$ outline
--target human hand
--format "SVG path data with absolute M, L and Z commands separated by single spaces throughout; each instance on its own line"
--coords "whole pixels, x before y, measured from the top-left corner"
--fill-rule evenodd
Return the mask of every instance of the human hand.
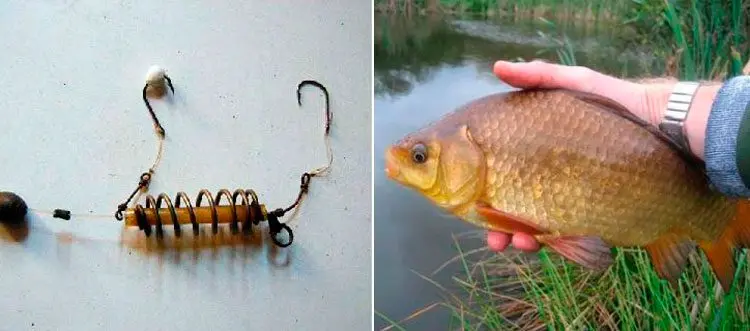
M 654 125 L 659 125 L 670 94 L 677 80 L 669 78 L 651 79 L 637 82 L 620 79 L 580 66 L 568 66 L 537 61 L 522 63 L 516 63 L 504 61 L 496 62 L 493 69 L 495 75 L 503 81 L 516 88 L 561 88 L 593 94 L 608 98 L 620 104 L 642 119 Z
M 589 93 L 608 98 L 618 103 L 642 119 L 655 126 L 661 122 L 670 94 L 678 80 L 667 78 L 643 80 L 639 82 L 623 80 L 597 72 L 586 67 L 558 65 L 539 61 L 524 63 L 515 63 L 504 61 L 499 61 L 494 64 L 493 72 L 498 78 L 512 86 L 523 89 L 532 88 L 560 88 Z M 711 105 L 719 87 L 718 85 L 700 86 L 696 93 L 685 127 L 692 152 L 699 157 L 703 158 L 705 130 Z M 511 244 L 517 249 L 528 252 L 538 251 L 540 246 L 533 236 L 523 233 L 489 232 L 487 236 L 488 247 L 494 251 L 502 251 Z

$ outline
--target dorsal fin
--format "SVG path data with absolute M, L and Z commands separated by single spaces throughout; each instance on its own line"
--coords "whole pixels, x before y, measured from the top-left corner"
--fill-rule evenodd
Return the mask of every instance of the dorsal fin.
M 667 135 L 656 127 L 639 117 L 617 102 L 608 98 L 590 93 L 583 92 L 564 89 L 553 89 L 549 91 L 561 91 L 587 103 L 595 105 L 599 108 L 626 119 L 643 128 L 664 142 L 669 146 L 690 166 L 700 173 L 708 180 L 703 160 L 694 155 L 690 151 L 683 148 Z

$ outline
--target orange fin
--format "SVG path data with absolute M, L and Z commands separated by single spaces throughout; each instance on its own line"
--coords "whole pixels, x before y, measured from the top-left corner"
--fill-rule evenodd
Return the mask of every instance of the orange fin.
M 721 239 L 714 243 L 703 242 L 699 245 L 704 252 L 708 261 L 712 268 L 725 293 L 729 290 L 733 281 L 736 268 L 733 257 L 731 245 L 726 241 Z
M 750 200 L 739 200 L 737 203 L 737 212 L 734 221 L 730 225 L 728 229 L 732 232 L 735 244 L 739 247 L 744 248 L 750 248 Z
M 716 242 L 702 242 L 700 245 L 706 256 L 725 293 L 729 291 L 734 279 L 736 267 L 734 261 L 733 248 L 746 248 L 750 247 L 750 201 L 746 200 L 739 200 L 737 203 L 737 211 L 735 217 L 730 223 Z
M 542 239 L 552 250 L 574 262 L 584 267 L 598 271 L 602 271 L 608 268 L 613 262 L 610 246 L 603 241 L 600 237 L 590 236 L 558 236 L 554 237 L 548 237 Z
M 516 216 L 498 210 L 484 203 L 477 203 L 476 208 L 477 212 L 496 228 L 509 233 L 522 232 L 531 235 L 535 235 L 545 233 L 546 231 L 531 222 Z
M 688 257 L 691 252 L 695 251 L 695 243 L 688 238 L 677 234 L 670 234 L 656 239 L 645 247 L 651 258 L 652 263 L 658 274 L 661 278 L 669 281 L 672 285 L 676 285 L 676 283 L 683 271 L 687 263 Z

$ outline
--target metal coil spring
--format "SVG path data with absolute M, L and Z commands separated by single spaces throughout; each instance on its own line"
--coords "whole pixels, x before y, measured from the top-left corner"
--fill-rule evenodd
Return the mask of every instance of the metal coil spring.
M 265 212 L 258 200 L 257 194 L 252 190 L 237 189 L 232 193 L 226 189 L 219 190 L 214 199 L 208 189 L 201 189 L 198 194 L 195 207 L 200 207 L 205 197 L 211 212 L 211 228 L 214 235 L 218 233 L 218 223 L 227 223 L 226 219 L 220 222 L 216 209 L 224 196 L 231 207 L 232 218 L 230 222 L 230 229 L 232 234 L 240 234 L 240 227 L 236 209 L 238 200 L 241 199 L 241 205 L 247 208 L 247 219 L 243 222 L 241 230 L 244 235 L 249 235 L 252 231 L 252 225 L 257 225 L 262 221 L 268 221 L 271 238 L 277 246 L 284 247 L 291 245 L 293 238 L 293 233 L 289 226 L 278 221 L 286 212 L 282 209 L 277 209 L 271 212 Z M 175 237 L 181 237 L 181 224 L 178 219 L 176 209 L 186 209 L 190 219 L 194 235 L 198 235 L 199 227 L 193 205 L 186 193 L 178 191 L 174 205 L 166 193 L 161 193 L 155 198 L 151 195 L 147 195 L 145 199 L 145 207 L 138 203 L 134 208 L 135 215 L 139 229 L 144 231 L 146 237 L 150 236 L 152 228 L 146 217 L 146 209 L 153 210 L 155 217 L 155 232 L 157 238 L 163 238 L 163 223 L 159 211 L 164 203 L 170 214 L 171 222 L 173 226 Z M 289 239 L 286 243 L 279 240 L 278 236 L 282 230 L 286 231 Z M 180 206 L 183 201 L 185 206 Z
M 333 159 L 329 142 L 329 134 L 332 117 L 329 100 L 329 94 L 325 86 L 314 80 L 304 80 L 297 85 L 297 97 L 298 105 L 302 106 L 301 97 L 301 89 L 307 85 L 312 85 L 322 90 L 325 96 L 325 131 L 324 136 L 326 143 L 328 161 L 325 166 L 303 173 L 301 179 L 300 190 L 296 199 L 289 207 L 277 209 L 269 213 L 265 211 L 265 207 L 259 203 L 257 196 L 253 190 L 238 189 L 232 193 L 225 189 L 220 190 L 214 199 L 209 191 L 205 189 L 201 190 L 198 195 L 196 208 L 201 207 L 204 196 L 208 202 L 211 215 L 212 232 L 215 236 L 218 232 L 218 223 L 227 223 L 226 219 L 220 221 L 216 209 L 224 196 L 231 207 L 231 220 L 230 229 L 234 235 L 240 232 L 239 220 L 237 216 L 237 202 L 240 197 L 246 209 L 247 217 L 242 226 L 242 233 L 250 234 L 252 225 L 256 225 L 261 221 L 268 221 L 270 234 L 275 244 L 282 247 L 288 247 L 293 242 L 293 234 L 290 228 L 278 220 L 286 213 L 299 207 L 303 197 L 307 194 L 311 178 L 325 174 L 331 166 Z M 149 82 L 143 87 L 143 99 L 154 123 L 159 139 L 157 156 L 152 166 L 145 172 L 141 174 L 138 184 L 127 199 L 116 208 L 115 219 L 122 221 L 125 210 L 130 210 L 135 217 L 135 223 L 148 237 L 151 233 L 151 223 L 155 224 L 157 238 L 163 238 L 163 223 L 159 211 L 164 203 L 169 211 L 174 230 L 175 236 L 180 238 L 181 232 L 181 223 L 177 216 L 176 209 L 186 209 L 195 235 L 199 234 L 199 224 L 196 219 L 196 215 L 189 198 L 184 192 L 177 193 L 174 206 L 168 195 L 161 193 L 155 198 L 151 195 L 147 195 L 145 206 L 138 204 L 133 208 L 128 208 L 128 204 L 138 193 L 147 191 L 156 167 L 160 161 L 165 132 L 158 120 L 147 98 L 147 92 Z M 278 240 L 278 235 L 282 230 L 286 231 L 289 238 L 285 243 Z M 174 88 L 170 77 L 162 72 L 162 76 L 173 93 Z M 150 223 L 145 210 L 150 210 L 154 212 L 154 219 Z M 180 206 L 181 201 L 185 203 L 185 207 Z M 135 225 L 131 218 L 130 225 Z

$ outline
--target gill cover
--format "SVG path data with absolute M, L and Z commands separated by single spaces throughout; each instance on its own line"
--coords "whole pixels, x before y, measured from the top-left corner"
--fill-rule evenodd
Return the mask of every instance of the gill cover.
M 486 169 L 486 164 L 483 153 L 473 138 L 467 125 L 461 125 L 452 135 L 442 138 L 442 149 L 440 159 L 440 176 L 443 186 L 441 191 L 447 208 L 454 209 L 464 206 L 476 200 L 484 188 Z

